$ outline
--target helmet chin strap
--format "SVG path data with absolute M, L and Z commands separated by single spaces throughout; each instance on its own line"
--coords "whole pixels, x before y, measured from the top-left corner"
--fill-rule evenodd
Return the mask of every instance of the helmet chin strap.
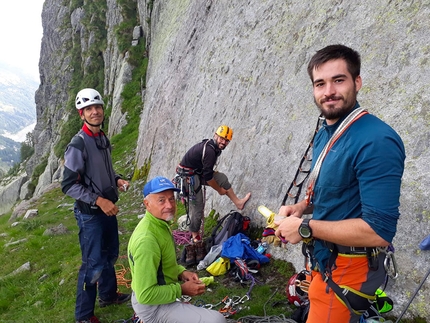
M 93 124 L 87 121 L 85 117 L 84 119 L 84 123 L 85 122 L 89 125 L 93 127 L 103 127 L 104 119 L 103 120 L 100 124 Z

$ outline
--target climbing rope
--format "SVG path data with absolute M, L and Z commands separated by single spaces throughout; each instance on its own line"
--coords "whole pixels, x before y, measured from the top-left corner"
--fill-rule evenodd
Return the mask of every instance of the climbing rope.
M 263 307 L 264 312 L 264 316 L 263 317 L 250 315 L 242 317 L 237 320 L 238 323 L 297 323 L 294 319 L 287 318 L 282 314 L 278 316 L 267 316 L 266 311 L 266 306 L 273 297 L 276 293 L 277 293 L 278 289 L 277 287 L 276 289 L 271 295 L 265 303 Z
M 115 264 L 115 270 L 117 282 L 117 285 L 120 286 L 120 285 L 124 286 L 128 288 L 131 288 L 131 279 L 127 279 L 125 278 L 126 274 L 130 272 L 130 270 L 129 268 L 125 268 L 125 266 L 121 264 Z M 122 256 L 119 258 L 126 258 L 126 256 Z
M 176 245 L 185 245 L 190 243 L 191 238 L 191 234 L 189 231 L 185 232 L 180 230 L 173 230 L 172 235 L 173 233 L 174 240 Z
M 278 316 L 266 316 L 262 317 L 258 316 L 251 316 L 253 315 L 241 317 L 237 322 L 240 323 L 298 323 L 294 320 L 289 318 L 284 317 L 286 316 L 282 314 Z

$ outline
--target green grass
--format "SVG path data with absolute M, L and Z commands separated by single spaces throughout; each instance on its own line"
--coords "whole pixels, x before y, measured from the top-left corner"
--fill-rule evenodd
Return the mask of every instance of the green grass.
M 9 221 L 10 213 L 0 217 L 0 233 L 4 233 L 0 239 L 1 245 L 0 256 L 4 260 L 0 269 L 0 322 L 54 322 L 73 322 L 77 274 L 80 264 L 80 252 L 78 240 L 78 230 L 72 209 L 73 200 L 63 194 L 58 187 L 41 196 L 34 207 L 38 209 L 38 216 L 29 220 L 17 219 L 20 223 L 13 227 Z M 141 190 L 143 183 L 133 182 L 129 191 L 121 194 L 118 204 L 120 211 L 118 217 L 120 236 L 120 258 L 117 263 L 117 270 L 127 269 L 126 248 L 129 238 L 139 220 L 137 216 L 143 212 Z M 224 276 L 216 278 L 215 283 L 209 286 L 211 291 L 200 297 L 193 299 L 192 303 L 198 300 L 214 303 L 218 302 L 227 295 L 244 295 L 248 289 Z M 248 302 L 249 310 L 243 310 L 241 314 L 263 315 L 263 303 L 274 290 L 271 285 L 256 285 L 252 292 L 253 299 Z M 104 322 L 115 322 L 122 319 L 129 319 L 134 312 L 127 304 L 99 309 L 96 305 L 96 315 Z M 58 226 L 61 222 L 68 230 L 67 234 L 55 236 L 42 235 L 46 229 Z M 213 212 L 205 221 L 205 232 L 210 233 L 216 222 L 217 214 Z M 7 276 L 26 262 L 30 262 L 31 270 L 12 276 Z M 285 299 L 282 281 L 280 290 L 274 299 Z M 269 307 L 269 313 L 284 312 L 281 308 Z M 5 246 L 9 242 L 24 239 L 28 240 L 15 245 Z M 119 285 L 120 291 L 130 293 L 130 288 L 125 285 Z M 123 277 L 126 282 L 131 278 L 128 270 Z M 183 214 L 182 204 L 178 204 L 178 214 Z M 206 271 L 201 271 L 199 276 L 210 276 Z
M 80 252 L 77 235 L 78 230 L 71 206 L 73 200 L 63 194 L 59 188 L 55 188 L 40 198 L 35 206 L 39 212 L 37 217 L 26 220 L 18 219 L 21 223 L 13 227 L 8 220 L 10 215 L 0 216 L 0 241 L 1 245 L 0 256 L 3 261 L 0 267 L 0 323 L 23 322 L 73 322 L 77 274 L 80 264 Z M 284 315 L 289 318 L 295 308 L 285 303 L 285 286 L 294 269 L 290 263 L 272 259 L 269 264 L 265 264 L 255 276 L 261 283 L 256 283 L 251 292 L 251 299 L 243 304 L 243 310 L 229 318 L 233 319 L 249 316 L 275 316 Z M 117 271 L 123 279 L 118 280 L 120 292 L 130 293 L 130 289 L 127 285 L 131 278 L 126 257 L 126 248 L 130 235 L 139 221 L 137 216 L 143 213 L 141 190 L 143 183 L 133 181 L 130 190 L 121 194 L 118 204 L 120 211 L 118 217 L 120 236 L 120 257 L 117 262 Z M 216 304 L 226 297 L 243 296 L 249 291 L 250 284 L 242 285 L 226 275 L 215 277 L 215 282 L 209 286 L 205 294 L 191 299 L 190 303 Z M 119 322 L 131 318 L 133 311 L 129 305 L 110 306 L 105 308 L 100 308 L 96 305 L 95 313 L 102 322 Z M 69 231 L 66 235 L 50 236 L 43 235 L 46 229 L 59 225 L 61 222 Z M 209 235 L 219 215 L 214 211 L 205 219 L 205 236 Z M 30 262 L 31 270 L 12 276 L 6 276 L 26 262 Z M 253 228 L 250 235 L 252 239 L 261 236 L 261 228 Z M 6 243 L 24 239 L 28 240 L 15 245 L 6 246 Z M 179 203 L 177 215 L 184 214 L 183 206 Z M 211 276 L 205 270 L 198 272 L 200 277 Z M 402 320 L 402 322 L 426 322 L 417 317 L 415 320 Z M 176 224 L 172 224 L 172 229 L 176 229 Z

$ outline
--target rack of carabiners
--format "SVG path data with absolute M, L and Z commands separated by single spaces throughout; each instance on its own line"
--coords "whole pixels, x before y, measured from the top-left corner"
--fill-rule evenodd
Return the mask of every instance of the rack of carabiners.
M 192 303 L 192 298 L 188 296 L 183 295 L 180 299 L 176 299 L 179 301 L 192 304 L 198 307 L 202 307 L 207 309 L 218 310 L 225 318 L 229 317 L 238 313 L 244 309 L 249 309 L 249 307 L 244 305 L 244 304 L 251 299 L 247 293 L 243 296 L 235 296 L 229 297 L 227 294 L 222 300 L 217 303 L 213 304 L 209 303 L 205 303 L 203 300 L 199 299 Z

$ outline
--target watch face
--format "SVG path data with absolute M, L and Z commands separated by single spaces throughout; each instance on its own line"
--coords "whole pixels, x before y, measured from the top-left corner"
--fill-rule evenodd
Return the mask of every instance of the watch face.
M 300 235 L 304 238 L 309 238 L 311 236 L 311 232 L 309 228 L 310 227 L 305 226 L 301 226 L 300 229 Z

